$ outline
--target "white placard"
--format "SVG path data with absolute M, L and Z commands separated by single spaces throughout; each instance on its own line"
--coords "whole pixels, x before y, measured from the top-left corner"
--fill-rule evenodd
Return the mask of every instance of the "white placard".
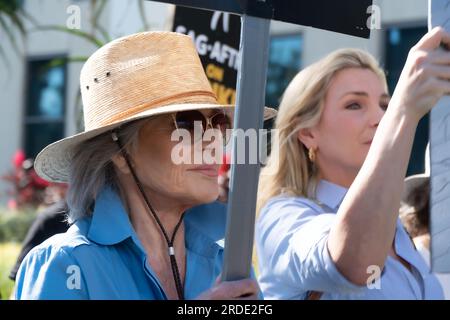
M 431 160 L 431 218 L 430 222 L 431 242 L 431 266 L 433 272 L 446 273 L 450 273 L 450 97 L 446 96 L 441 99 L 431 113 L 430 120 L 430 138 Z M 443 26 L 447 32 L 450 32 L 450 0 L 429 0 L 429 29 L 438 26 Z

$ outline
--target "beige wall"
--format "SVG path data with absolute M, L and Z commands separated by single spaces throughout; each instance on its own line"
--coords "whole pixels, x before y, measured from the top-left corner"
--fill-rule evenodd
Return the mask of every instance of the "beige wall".
M 9 73 L 2 65 L 0 75 L 0 126 L 2 134 L 0 136 L 1 153 L 0 160 L 0 175 L 5 174 L 7 170 L 12 169 L 11 159 L 16 150 L 23 147 L 23 121 L 25 105 L 26 63 L 28 58 L 43 57 L 58 54 L 66 54 L 70 56 L 80 56 L 89 54 L 95 47 L 80 39 L 61 32 L 53 31 L 39 31 L 28 23 L 25 28 L 29 31 L 21 47 L 21 54 L 16 54 L 9 46 L 8 42 L 2 41 L 2 44 L 6 43 L 6 50 L 11 71 Z M 67 0 L 49 0 L 31 1 L 27 0 L 25 4 L 25 10 L 31 14 L 40 25 L 65 25 L 68 17 L 67 8 L 72 2 Z M 82 64 L 71 63 L 68 67 L 67 77 L 66 112 L 66 135 L 75 131 L 73 119 L 74 111 L 74 103 L 78 88 L 78 75 Z M 75 3 L 81 7 L 81 26 L 88 26 L 89 8 L 86 1 L 80 1 Z M 0 185 L 0 193 L 5 192 L 5 185 L 2 181 Z M 0 203 L 4 202 L 4 198 L 0 196 Z
M 10 163 L 10 159 L 16 149 L 20 144 L 21 138 L 20 129 L 22 116 L 23 86 L 23 75 L 24 70 L 21 62 L 21 58 L 16 57 L 15 53 L 9 42 L 2 39 L 6 35 L 0 34 L 0 38 L 2 42 L 2 47 L 7 58 L 0 57 L 0 84 L 0 176 L 5 174 L 7 170 L 11 167 Z M 3 182 L 0 182 L 0 194 L 5 191 Z M 0 201 L 5 199 L 0 196 Z

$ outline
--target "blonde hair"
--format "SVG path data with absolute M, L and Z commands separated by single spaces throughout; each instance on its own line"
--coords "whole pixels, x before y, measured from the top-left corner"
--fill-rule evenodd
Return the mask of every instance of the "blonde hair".
M 272 141 L 271 152 L 266 167 L 262 169 L 259 184 L 257 207 L 258 214 L 268 200 L 282 193 L 293 196 L 300 196 L 315 199 L 316 188 L 318 181 L 318 170 L 308 157 L 308 149 L 298 140 L 297 134 L 300 129 L 314 127 L 319 121 L 322 114 L 325 96 L 331 82 L 336 73 L 346 68 L 361 68 L 371 70 L 381 79 L 387 93 L 387 86 L 385 74 L 373 56 L 366 52 L 358 49 L 341 49 L 334 52 L 299 72 L 289 84 L 283 95 L 274 128 L 277 129 L 278 139 Z M 276 160 L 279 165 L 275 171 L 269 173 L 265 170 L 273 170 L 272 165 Z

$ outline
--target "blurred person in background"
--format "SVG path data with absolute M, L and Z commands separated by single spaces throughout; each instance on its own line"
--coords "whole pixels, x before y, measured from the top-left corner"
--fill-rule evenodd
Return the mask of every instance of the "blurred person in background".
M 431 259 L 430 252 L 430 166 L 430 150 L 428 143 L 425 154 L 425 172 L 420 174 L 413 175 L 406 178 L 402 200 L 402 204 L 400 208 L 400 218 L 410 236 L 414 242 L 416 248 L 423 258 L 429 268 Z M 446 300 L 450 300 L 450 274 L 445 274 L 435 273 L 443 289 Z

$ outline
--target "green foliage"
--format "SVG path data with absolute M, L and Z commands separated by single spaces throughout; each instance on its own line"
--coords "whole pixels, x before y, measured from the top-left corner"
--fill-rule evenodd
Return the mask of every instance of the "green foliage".
M 28 230 L 35 218 L 36 214 L 34 210 L 29 209 L 29 210 L 17 212 L 8 212 L 6 211 L 0 212 L 0 243 L 5 242 L 22 242 L 25 237 Z
M 67 33 L 84 39 L 98 47 L 102 47 L 105 43 L 91 34 L 90 33 L 75 29 L 68 28 L 64 26 L 56 25 L 44 25 L 46 26 L 41 26 L 37 27 L 36 31 L 44 31 L 48 30 L 53 31 L 58 31 Z
M 16 52 L 20 52 L 14 34 L 14 30 L 19 30 L 22 36 L 25 34 L 24 19 L 25 14 L 22 9 L 22 0 L 0 0 L 0 33 L 6 36 Z M 6 55 L 4 49 L 2 45 L 3 39 L 1 39 L 0 46 L 0 55 L 4 59 L 6 59 Z
M 6 243 L 0 243 L 0 299 L 4 300 L 9 299 L 14 286 L 14 282 L 8 277 L 12 268 L 15 264 L 20 251 L 21 246 L 19 243 L 11 242 Z

